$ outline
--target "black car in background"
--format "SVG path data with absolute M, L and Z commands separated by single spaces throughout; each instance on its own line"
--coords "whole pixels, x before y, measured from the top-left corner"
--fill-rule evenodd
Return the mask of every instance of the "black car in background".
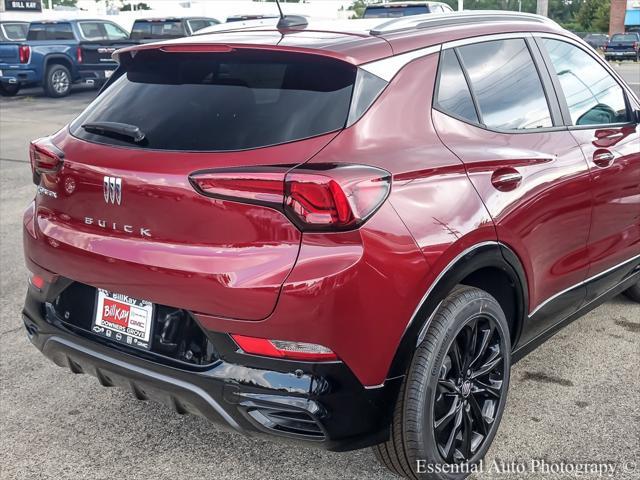
M 606 34 L 590 33 L 583 38 L 585 42 L 589 44 L 593 48 L 597 50 L 602 49 L 606 46 L 609 40 L 609 36 Z
M 137 19 L 134 23 L 130 35 L 130 39 L 141 43 L 145 43 L 153 41 L 184 37 L 189 36 L 201 29 L 221 23 L 214 18 L 200 17 L 170 17 L 168 18 L 155 18 Z
M 623 60 L 627 59 L 639 62 L 640 60 L 640 32 L 626 32 L 612 35 L 610 40 L 605 49 L 605 58 L 608 60 Z
M 29 22 L 17 21 L 2 21 L 0 24 L 0 42 L 18 42 L 23 41 L 26 39 L 29 26 Z

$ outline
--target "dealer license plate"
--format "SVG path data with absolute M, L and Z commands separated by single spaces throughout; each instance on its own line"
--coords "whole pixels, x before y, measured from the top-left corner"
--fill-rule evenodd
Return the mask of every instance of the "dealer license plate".
M 96 334 L 118 343 L 149 350 L 151 341 L 153 313 L 154 307 L 151 302 L 135 299 L 122 294 L 111 292 L 98 288 L 96 304 L 97 306 L 92 327 L 92 331 Z

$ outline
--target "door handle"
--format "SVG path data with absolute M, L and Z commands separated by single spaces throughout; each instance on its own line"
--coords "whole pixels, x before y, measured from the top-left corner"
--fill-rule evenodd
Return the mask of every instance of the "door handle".
M 492 185 L 499 191 L 509 191 L 513 190 L 519 186 L 523 178 L 521 173 L 513 168 L 504 168 L 498 170 L 494 172 L 491 178 Z
M 615 158 L 614 154 L 607 150 L 597 150 L 593 156 L 593 161 L 595 165 L 602 168 L 606 168 L 612 165 Z

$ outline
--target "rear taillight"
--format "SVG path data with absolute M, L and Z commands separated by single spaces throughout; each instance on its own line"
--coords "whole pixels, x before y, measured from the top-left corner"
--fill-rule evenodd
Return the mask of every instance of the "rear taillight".
M 284 359 L 304 361 L 334 361 L 338 359 L 335 353 L 329 349 L 321 345 L 301 342 L 277 340 L 271 340 L 260 338 L 237 335 L 231 335 L 234 340 L 244 353 Z
M 77 59 L 78 63 L 83 63 L 83 54 L 82 49 L 79 45 L 76 50 Z
M 280 166 L 237 169 L 226 169 L 194 173 L 189 177 L 195 189 L 205 195 L 248 203 L 258 203 L 280 209 L 303 231 L 329 231 L 354 229 L 363 224 L 380 206 L 388 196 L 391 185 L 391 175 L 386 171 L 375 167 L 345 164 L 313 164 L 292 168 L 288 166 Z
M 19 56 L 19 61 L 21 64 L 25 64 L 29 63 L 31 51 L 30 46 L 26 45 L 20 45 L 18 50 Z
M 33 174 L 34 183 L 39 184 L 40 179 L 40 175 L 54 173 L 58 171 L 62 165 L 64 154 L 60 149 L 53 144 L 49 138 L 41 138 L 31 142 L 30 147 L 30 161 Z

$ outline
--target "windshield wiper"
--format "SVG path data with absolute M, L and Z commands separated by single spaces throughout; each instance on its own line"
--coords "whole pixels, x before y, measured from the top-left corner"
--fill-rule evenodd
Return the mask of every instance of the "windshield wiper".
M 113 136 L 113 135 L 125 137 L 136 143 L 140 143 L 144 141 L 146 137 L 145 133 L 137 126 L 129 124 L 117 122 L 109 122 L 106 121 L 102 122 L 91 122 L 83 124 L 82 127 L 85 131 L 105 136 Z

